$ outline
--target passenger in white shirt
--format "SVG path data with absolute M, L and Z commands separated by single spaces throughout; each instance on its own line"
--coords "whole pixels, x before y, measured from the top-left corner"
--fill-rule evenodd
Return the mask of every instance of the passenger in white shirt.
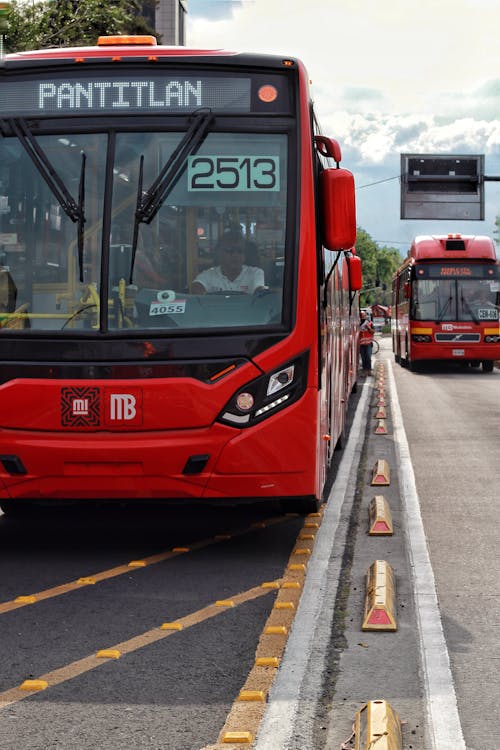
M 219 260 L 220 265 L 207 269 L 196 276 L 192 283 L 192 294 L 200 294 L 230 291 L 252 294 L 257 290 L 265 287 L 264 272 L 260 267 L 248 266 L 243 263 L 245 252 L 245 240 L 239 231 L 230 230 L 223 234 L 216 247 L 216 256 Z

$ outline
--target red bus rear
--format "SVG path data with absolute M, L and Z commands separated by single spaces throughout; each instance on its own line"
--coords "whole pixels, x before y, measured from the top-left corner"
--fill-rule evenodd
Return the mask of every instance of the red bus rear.
M 445 236 L 419 236 L 413 241 L 407 258 L 393 278 L 392 336 L 395 361 L 411 368 L 416 363 L 428 360 L 453 360 L 476 366 L 482 365 L 484 372 L 492 371 L 494 361 L 500 358 L 500 334 L 499 321 L 500 299 L 500 269 L 493 241 L 488 237 L 450 234 Z
M 340 147 L 319 133 L 309 96 L 306 70 L 297 59 L 151 46 L 103 38 L 98 47 L 20 53 L 4 58 L 0 75 L 0 505 L 11 512 L 24 502 L 76 500 L 257 499 L 282 498 L 286 508 L 311 511 L 319 503 L 334 448 L 344 428 L 347 401 L 357 377 L 357 291 L 361 286 L 360 261 L 351 249 L 355 239 L 354 185 L 351 173 L 339 168 Z

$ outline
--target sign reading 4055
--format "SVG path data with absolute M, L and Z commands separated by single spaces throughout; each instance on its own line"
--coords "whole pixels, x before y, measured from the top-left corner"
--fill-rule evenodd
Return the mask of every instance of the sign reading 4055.
M 279 156 L 251 156 L 237 155 L 215 156 L 201 156 L 195 155 L 188 158 L 188 191 L 280 191 Z

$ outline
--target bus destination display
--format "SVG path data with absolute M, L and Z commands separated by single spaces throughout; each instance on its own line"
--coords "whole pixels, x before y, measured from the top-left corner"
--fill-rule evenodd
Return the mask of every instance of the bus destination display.
M 231 77 L 194 77 L 161 75 L 155 76 L 122 78 L 112 77 L 80 77 L 70 80 L 39 79 L 20 81 L 3 81 L 0 90 L 0 115 L 14 114 L 18 116 L 23 114 L 42 115 L 89 113 L 99 114 L 114 113 L 191 111 L 197 108 L 204 107 L 215 110 L 250 111 L 251 93 L 251 79 Z

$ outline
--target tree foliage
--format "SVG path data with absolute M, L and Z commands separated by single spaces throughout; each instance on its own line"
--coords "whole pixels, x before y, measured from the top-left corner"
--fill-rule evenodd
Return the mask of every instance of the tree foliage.
M 357 227 L 356 252 L 361 257 L 363 266 L 363 290 L 361 294 L 361 306 L 367 306 L 375 303 L 386 305 L 391 305 L 391 282 L 393 274 L 401 264 L 403 259 L 397 249 L 384 246 L 380 247 L 363 228 Z
M 5 37 L 6 52 L 15 52 L 33 49 L 60 47 L 95 45 L 99 35 L 138 34 L 152 34 L 158 37 L 141 14 L 143 5 L 139 0 L 114 0 L 106 3 L 101 0 L 45 0 L 35 3 L 30 0 L 13 0 L 9 17 L 9 27 Z M 156 0 L 149 0 L 152 7 L 156 6 Z

